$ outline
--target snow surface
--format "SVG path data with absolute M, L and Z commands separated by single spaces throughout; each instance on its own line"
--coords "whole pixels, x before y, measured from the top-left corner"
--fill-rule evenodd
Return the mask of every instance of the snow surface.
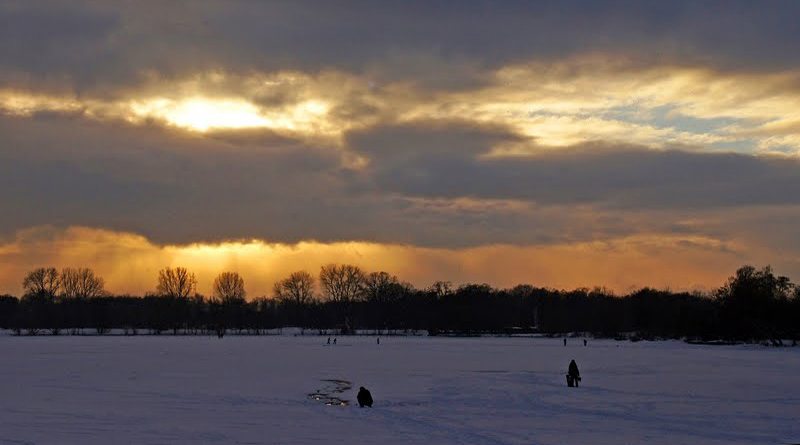
M 17 337 L 0 334 L 0 444 L 303 444 L 307 443 L 386 444 L 783 444 L 800 442 L 800 348 L 770 348 L 759 346 L 698 346 L 675 342 L 622 342 L 590 339 L 588 348 L 575 338 L 564 348 L 561 338 L 475 338 L 383 337 L 379 346 L 373 337 L 339 337 L 337 346 L 325 346 L 327 337 L 310 336 L 214 337 L 152 336 L 122 337 Z M 331 386 L 327 379 L 352 381 L 352 388 L 341 395 L 350 406 L 327 406 L 307 395 Z M 581 388 L 567 388 L 564 375 L 571 358 L 576 359 L 583 377 Z M 353 401 L 360 385 L 369 388 L 375 400 L 374 408 L 359 409 Z

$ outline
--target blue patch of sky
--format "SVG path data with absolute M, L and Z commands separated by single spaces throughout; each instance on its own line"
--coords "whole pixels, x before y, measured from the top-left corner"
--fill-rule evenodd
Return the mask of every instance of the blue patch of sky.
M 728 118 L 698 118 L 684 115 L 677 111 L 678 107 L 674 105 L 666 105 L 650 108 L 645 108 L 633 105 L 617 107 L 604 110 L 603 115 L 613 118 L 651 125 L 657 128 L 674 128 L 678 130 L 698 134 L 717 133 L 719 129 L 737 123 L 738 119 Z
M 670 105 L 648 108 L 635 105 L 627 105 L 600 110 L 577 113 L 567 113 L 568 115 L 589 117 L 596 116 L 606 119 L 652 126 L 656 128 L 672 128 L 682 131 L 699 134 L 716 133 L 722 128 L 741 121 L 731 118 L 714 118 L 704 119 L 687 116 L 679 113 L 676 106 Z M 562 113 L 545 111 L 535 111 L 528 113 L 528 117 L 539 116 L 562 116 Z
M 602 113 L 603 117 L 652 126 L 658 128 L 672 128 L 678 131 L 696 134 L 712 134 L 725 135 L 721 129 L 742 122 L 737 119 L 724 117 L 716 118 L 697 118 L 679 113 L 677 105 L 666 105 L 650 108 L 645 108 L 633 105 L 610 108 Z M 704 144 L 705 151 L 717 151 L 747 153 L 751 153 L 757 150 L 757 141 L 753 138 L 742 138 L 734 140 Z
M 774 145 L 776 146 L 771 146 L 769 147 L 769 151 L 774 152 L 778 152 L 786 154 L 793 154 L 798 152 L 798 147 L 789 145 Z
M 719 118 L 698 118 L 684 115 L 679 112 L 677 105 L 665 105 L 651 108 L 647 108 L 636 105 L 626 105 L 595 111 L 590 111 L 569 115 L 589 117 L 596 116 L 605 119 L 614 120 L 641 125 L 647 125 L 657 128 L 668 129 L 697 134 L 715 134 L 724 135 L 723 128 L 743 121 L 739 119 L 723 117 Z M 757 138 L 743 137 L 733 140 L 704 144 L 704 150 L 711 151 L 750 153 L 757 151 Z M 564 114 L 545 111 L 530 112 L 528 116 L 560 116 Z M 787 152 L 792 152 L 797 149 L 793 147 L 780 147 L 773 150 Z
M 712 152 L 730 152 L 750 154 L 758 150 L 757 145 L 757 141 L 753 139 L 739 139 L 732 141 L 725 141 L 709 144 L 705 147 L 705 151 Z

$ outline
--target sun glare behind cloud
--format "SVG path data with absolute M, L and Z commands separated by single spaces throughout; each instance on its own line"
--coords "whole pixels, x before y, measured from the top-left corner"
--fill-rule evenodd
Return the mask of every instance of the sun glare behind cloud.
M 310 100 L 275 109 L 265 110 L 243 99 L 211 99 L 200 97 L 190 97 L 183 99 L 176 99 L 159 98 L 133 101 L 129 104 L 135 120 L 150 118 L 160 119 L 172 125 L 185 129 L 202 132 L 219 129 L 267 128 L 292 132 L 326 132 L 326 117 L 329 107 L 325 102 Z
M 217 128 L 247 128 L 272 127 L 273 123 L 259 114 L 258 108 L 252 104 L 241 100 L 212 100 L 200 98 L 192 98 L 178 101 L 167 99 L 157 99 L 149 101 L 132 103 L 131 108 L 138 117 L 154 117 L 162 119 L 173 125 L 198 131 L 205 131 Z

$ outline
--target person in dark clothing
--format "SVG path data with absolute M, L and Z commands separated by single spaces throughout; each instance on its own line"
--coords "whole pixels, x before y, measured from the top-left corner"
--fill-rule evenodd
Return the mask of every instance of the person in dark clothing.
M 585 339 L 583 340 L 584 346 L 587 346 L 587 340 Z
M 372 407 L 373 401 L 372 397 L 370 392 L 362 386 L 359 391 L 357 395 L 357 400 L 360 407 L 368 406 L 366 407 Z
M 567 339 L 565 338 L 564 337 L 563 342 L 564 346 L 568 345 L 567 344 Z
M 568 369 L 567 378 L 568 376 L 568 384 L 571 379 L 573 381 L 575 386 L 579 386 L 578 382 L 580 381 L 580 373 L 578 369 L 577 365 L 574 359 L 570 363 Z M 571 386 L 573 385 L 568 385 Z

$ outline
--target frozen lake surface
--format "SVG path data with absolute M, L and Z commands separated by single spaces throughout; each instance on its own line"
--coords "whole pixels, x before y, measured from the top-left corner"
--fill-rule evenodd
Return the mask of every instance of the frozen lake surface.
M 759 346 L 697 346 L 676 342 L 625 342 L 590 340 L 587 348 L 576 338 L 564 347 L 561 339 L 384 337 L 378 346 L 374 337 L 339 337 L 337 346 L 325 346 L 326 336 L 211 337 L 15 337 L 0 334 L 0 444 L 289 444 L 324 443 L 365 444 L 784 444 L 800 442 L 800 348 L 771 348 Z M 580 388 L 567 388 L 564 376 L 569 360 L 575 358 L 583 378 Z M 371 390 L 376 405 L 371 409 L 359 409 L 354 399 L 360 385 Z M 333 390 L 348 406 L 329 406 L 309 395 Z

